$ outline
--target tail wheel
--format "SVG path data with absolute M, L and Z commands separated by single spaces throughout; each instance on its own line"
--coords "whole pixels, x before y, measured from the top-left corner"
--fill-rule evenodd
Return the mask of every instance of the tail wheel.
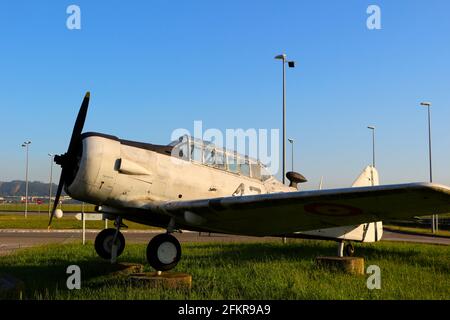
M 116 229 L 110 228 L 102 231 L 98 234 L 95 240 L 95 249 L 98 255 L 104 259 L 111 259 L 112 253 L 112 249 L 114 237 L 116 233 Z M 125 247 L 125 239 L 122 233 L 118 232 L 116 243 L 118 247 L 117 250 L 117 257 L 121 255 Z
M 149 243 L 147 249 L 147 259 L 149 263 L 152 267 L 158 271 L 166 271 L 174 268 L 178 263 L 181 257 L 181 247 L 177 239 L 173 236 L 169 234 L 159 234 L 152 239 Z
M 348 243 L 345 245 L 344 252 L 345 256 L 352 257 L 354 255 L 355 251 L 355 249 L 352 243 Z

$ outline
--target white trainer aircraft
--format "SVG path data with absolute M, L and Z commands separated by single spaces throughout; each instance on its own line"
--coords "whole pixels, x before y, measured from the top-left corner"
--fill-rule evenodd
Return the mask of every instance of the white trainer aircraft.
M 124 251 L 125 240 L 120 230 L 123 226 L 122 218 L 144 224 L 165 228 L 167 232 L 153 237 L 147 248 L 147 260 L 153 268 L 162 272 L 176 267 L 181 257 L 181 247 L 178 241 L 172 234 L 181 230 L 255 236 L 268 236 L 336 240 L 339 244 L 339 256 L 353 254 L 353 245 L 343 243 L 350 241 L 369 242 L 380 241 L 382 234 L 382 221 L 407 218 L 424 215 L 450 212 L 450 188 L 444 185 L 420 183 L 378 186 L 378 172 L 371 166 L 367 167 L 355 182 L 352 188 L 310 191 L 297 191 L 297 184 L 307 181 L 301 174 L 294 172 L 286 173 L 291 185 L 286 186 L 273 177 L 260 162 L 228 150 L 216 147 L 212 144 L 185 136 L 168 145 L 157 145 L 119 139 L 115 136 L 92 132 L 82 133 L 90 97 L 89 91 L 85 96 L 76 120 L 67 153 L 55 157 L 55 161 L 62 169 L 52 213 L 49 223 L 50 227 L 63 187 L 68 194 L 75 199 L 96 205 L 96 210 L 106 218 L 115 220 L 115 228 L 105 229 L 98 234 L 95 241 L 95 249 L 102 258 L 114 260 Z

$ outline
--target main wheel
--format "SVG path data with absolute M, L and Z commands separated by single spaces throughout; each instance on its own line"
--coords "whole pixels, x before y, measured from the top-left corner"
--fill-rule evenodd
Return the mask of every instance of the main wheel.
M 345 246 L 344 251 L 344 255 L 350 257 L 352 257 L 354 255 L 355 251 L 355 249 L 352 243 L 347 243 Z
M 147 259 L 149 263 L 152 267 L 158 271 L 166 271 L 174 268 L 178 263 L 181 257 L 181 247 L 177 239 L 173 236 L 169 234 L 159 234 L 152 239 L 149 243 L 147 249 Z
M 105 259 L 111 259 L 112 254 L 112 250 L 113 240 L 117 229 L 110 228 L 101 231 L 97 236 L 95 240 L 95 250 L 99 256 Z M 117 236 L 116 243 L 118 245 L 117 254 L 117 258 L 121 255 L 125 247 L 125 239 L 122 233 L 119 231 Z

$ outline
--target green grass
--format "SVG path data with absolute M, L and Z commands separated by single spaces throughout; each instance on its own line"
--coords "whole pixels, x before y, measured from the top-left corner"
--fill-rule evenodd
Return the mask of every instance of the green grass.
M 2 203 L 0 206 L 0 211 L 5 212 L 24 212 L 25 208 L 25 203 Z M 48 202 L 40 205 L 33 203 L 29 203 L 27 207 L 27 212 L 48 212 Z M 57 208 L 61 208 L 63 211 L 74 212 L 81 212 L 82 208 L 82 204 L 63 204 Z M 95 212 L 95 206 L 90 204 L 84 204 L 84 212 Z
M 49 219 L 47 215 L 40 215 L 29 213 L 27 219 L 23 215 L 13 214 L 0 214 L 0 229 L 47 229 Z M 82 222 L 76 219 L 74 215 L 65 215 L 60 219 L 54 218 L 52 222 L 52 229 L 82 229 Z M 156 229 L 153 227 L 147 226 L 129 221 L 123 220 L 124 223 L 131 229 L 137 229 L 141 230 L 148 229 Z M 86 228 L 91 229 L 103 229 L 106 223 L 102 221 L 86 221 Z M 112 227 L 113 226 L 113 222 L 109 221 L 107 226 Z
M 381 269 L 381 290 L 369 290 L 366 286 L 367 277 L 350 275 L 316 268 L 314 261 L 315 257 L 321 255 L 334 255 L 336 248 L 334 242 L 328 242 L 297 240 L 290 240 L 286 246 L 279 242 L 232 244 L 215 243 L 183 244 L 183 257 L 175 271 L 188 272 L 193 276 L 193 285 L 190 291 L 170 289 L 132 288 L 124 278 L 104 275 L 109 266 L 97 257 L 92 245 L 83 246 L 79 244 L 53 245 L 23 250 L 11 255 L 0 257 L 0 273 L 12 274 L 25 282 L 24 299 L 450 299 L 450 247 L 446 246 L 392 243 L 386 242 L 374 244 L 356 245 L 357 254 L 365 258 L 366 267 L 376 263 Z M 132 244 L 128 246 L 119 261 L 145 264 L 147 271 L 151 271 L 145 260 L 145 245 Z M 82 274 L 81 290 L 66 290 L 66 267 L 72 264 L 80 266 Z

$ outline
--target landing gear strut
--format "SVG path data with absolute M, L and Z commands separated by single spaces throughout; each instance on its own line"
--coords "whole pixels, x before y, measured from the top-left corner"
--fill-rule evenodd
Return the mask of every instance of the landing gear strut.
M 110 228 L 101 231 L 97 236 L 95 240 L 95 249 L 98 255 L 104 259 L 111 260 L 112 264 L 116 262 L 116 258 L 121 255 L 125 247 L 125 239 L 123 235 L 120 231 L 120 227 L 126 226 L 122 224 L 122 220 L 119 216 L 115 222 L 116 229 Z

